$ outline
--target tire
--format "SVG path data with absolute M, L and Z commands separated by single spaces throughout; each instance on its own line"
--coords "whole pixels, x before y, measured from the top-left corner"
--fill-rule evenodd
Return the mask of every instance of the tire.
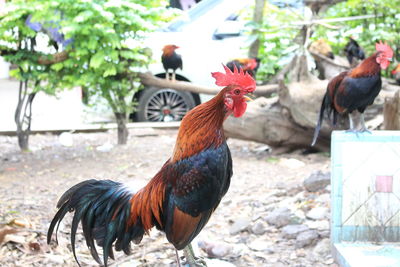
M 165 88 L 161 88 L 149 87 L 145 88 L 138 101 L 137 114 L 137 121 L 157 121 L 159 122 L 180 121 L 187 112 L 191 109 L 196 106 L 196 102 L 191 93 Z

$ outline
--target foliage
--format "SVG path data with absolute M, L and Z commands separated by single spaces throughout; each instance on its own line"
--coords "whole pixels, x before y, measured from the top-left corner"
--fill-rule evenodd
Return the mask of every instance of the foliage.
M 8 5 L 8 8 L 4 14 L 0 16 L 0 49 L 3 51 L 14 51 L 9 53 L 2 53 L 6 61 L 10 62 L 20 67 L 11 71 L 11 75 L 22 81 L 28 81 L 31 89 L 37 91 L 41 89 L 40 84 L 38 81 L 52 75 L 51 70 L 48 66 L 38 64 L 38 58 L 44 55 L 43 53 L 33 51 L 35 45 L 37 33 L 27 26 L 25 22 L 29 15 L 36 11 L 36 6 L 32 5 L 28 5 L 22 1 L 15 1 Z M 50 94 L 54 93 L 54 89 L 50 87 L 46 88 L 51 90 L 46 92 Z
M 258 25 L 254 23 L 248 25 L 259 30 L 258 37 L 260 41 L 259 57 L 261 61 L 260 67 L 257 73 L 258 80 L 268 80 L 273 76 L 284 66 L 288 64 L 294 53 L 299 48 L 298 44 L 293 42 L 299 31 L 299 27 L 291 26 L 290 23 L 301 19 L 301 16 L 290 9 L 286 9 L 280 8 L 272 4 L 267 3 L 264 12 L 264 20 L 262 25 Z
M 334 26 L 339 26 L 340 30 L 332 30 L 322 26 L 316 27 L 314 37 L 315 39 L 324 38 L 329 42 L 332 47 L 335 54 L 340 54 L 344 55 L 343 49 L 348 41 L 348 37 L 353 36 L 357 41 L 365 50 L 367 55 L 372 54 L 375 50 L 375 43 L 380 40 L 387 41 L 396 53 L 397 60 L 400 61 L 400 5 L 399 1 L 387 0 L 348 0 L 348 1 L 337 4 L 329 8 L 325 14 L 324 18 L 337 18 L 353 16 L 368 15 L 377 15 L 374 18 L 348 21 L 338 23 Z
M 350 0 L 336 4 L 331 7 L 323 14 L 319 14 L 323 19 L 328 18 L 339 18 L 352 16 L 371 15 L 378 15 L 377 17 L 363 20 L 355 20 L 332 23 L 329 24 L 341 27 L 337 30 L 318 25 L 312 27 L 312 40 L 323 38 L 332 46 L 334 54 L 344 55 L 343 49 L 348 41 L 348 36 L 353 36 L 366 51 L 367 56 L 375 51 L 375 42 L 381 40 L 387 41 L 396 52 L 396 59 L 400 62 L 400 6 L 399 1 L 387 0 Z M 257 37 L 261 40 L 259 55 L 262 61 L 256 77 L 260 80 L 267 81 L 278 72 L 281 68 L 287 64 L 300 47 L 296 39 L 301 28 L 293 22 L 300 21 L 304 21 L 307 13 L 302 14 L 300 9 L 281 8 L 267 3 L 264 16 L 264 22 L 261 26 L 253 23 L 249 24 L 253 28 L 258 29 L 259 33 Z
M 87 95 L 99 95 L 106 99 L 117 118 L 124 124 L 129 114 L 133 111 L 132 98 L 139 85 L 136 73 L 146 67 L 150 60 L 152 54 L 144 48 L 143 41 L 147 33 L 156 29 L 160 23 L 169 19 L 173 13 L 164 8 L 168 1 L 156 0 L 97 0 L 93 1 L 81 0 L 49 0 L 45 1 L 35 0 L 28 1 L 18 0 L 9 3 L 9 12 L 2 19 L 2 25 L 0 29 L 0 39 L 7 43 L 7 46 L 16 49 L 21 38 L 34 38 L 40 35 L 28 27 L 25 22 L 28 15 L 32 15 L 31 23 L 40 23 L 47 33 L 54 28 L 63 35 L 61 40 L 55 40 L 68 54 L 68 59 L 48 66 L 42 66 L 37 63 L 37 58 L 45 53 L 25 54 L 23 49 L 19 49 L 15 55 L 7 56 L 7 60 L 20 66 L 29 68 L 29 75 L 34 75 L 33 79 L 42 81 L 39 89 L 49 93 L 76 86 L 81 86 Z M 13 75 L 20 77 L 27 74 L 16 70 Z M 53 53 L 54 49 L 49 48 L 46 52 Z M 49 44 L 55 41 L 47 37 Z

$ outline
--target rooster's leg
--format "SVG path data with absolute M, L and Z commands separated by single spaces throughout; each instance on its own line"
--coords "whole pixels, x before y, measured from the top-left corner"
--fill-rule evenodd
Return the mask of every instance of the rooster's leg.
M 360 131 L 362 132 L 366 132 L 371 133 L 367 128 L 365 124 L 364 115 L 362 112 L 360 115 L 361 123 L 361 125 L 362 127 Z
M 180 262 L 178 250 L 175 249 L 176 254 L 177 266 L 180 267 L 181 267 L 181 263 Z
M 171 79 L 174 83 L 176 80 L 175 70 L 172 71 L 172 77 Z
M 191 244 L 188 244 L 183 250 L 186 260 L 190 267 L 205 267 L 207 266 L 205 261 L 199 258 L 196 258 L 193 251 Z
M 167 68 L 166 73 L 165 79 L 167 80 L 171 80 L 169 78 L 169 71 Z
M 354 127 L 354 122 L 352 117 L 350 113 L 348 115 L 349 120 L 349 124 L 350 128 L 345 132 L 349 132 L 356 133 L 357 136 L 357 131 Z

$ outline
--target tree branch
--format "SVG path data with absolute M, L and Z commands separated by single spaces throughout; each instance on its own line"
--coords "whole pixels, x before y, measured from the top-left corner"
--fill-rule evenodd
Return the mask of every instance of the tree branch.
M 41 65 L 49 65 L 61 62 L 66 60 L 67 58 L 68 60 L 68 52 L 64 51 L 60 52 L 58 52 L 54 54 L 44 55 L 41 52 L 37 62 Z M 4 49 L 0 50 L 0 56 L 13 55 L 15 55 L 18 51 L 19 50 L 7 49 Z M 28 51 L 32 54 L 36 52 Z M 38 54 L 40 53 L 35 53 Z
M 163 88 L 171 88 L 176 90 L 185 91 L 189 91 L 194 93 L 215 95 L 215 94 L 219 93 L 220 89 L 221 88 L 215 87 L 212 88 L 196 85 L 189 82 L 179 81 L 174 82 L 169 80 L 159 78 L 152 75 L 152 74 L 148 72 L 146 73 L 138 73 L 138 77 L 140 78 L 142 84 L 147 86 L 151 86 Z M 269 85 L 262 85 L 257 87 L 254 93 L 257 96 L 266 95 L 270 95 L 278 91 L 278 84 L 271 84 Z

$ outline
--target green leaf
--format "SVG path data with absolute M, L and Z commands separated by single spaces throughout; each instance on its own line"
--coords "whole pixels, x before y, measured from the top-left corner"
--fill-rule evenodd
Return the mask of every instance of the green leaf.
M 107 68 L 103 75 L 103 77 L 113 76 L 115 75 L 117 71 L 115 67 L 116 66 L 112 66 L 112 67 Z
M 58 71 L 62 69 L 63 68 L 63 64 L 61 61 L 60 63 L 56 63 L 51 66 L 52 69 L 56 71 Z
M 99 67 L 105 60 L 105 56 L 103 51 L 100 51 L 91 57 L 90 62 L 90 67 L 94 68 L 95 69 Z

